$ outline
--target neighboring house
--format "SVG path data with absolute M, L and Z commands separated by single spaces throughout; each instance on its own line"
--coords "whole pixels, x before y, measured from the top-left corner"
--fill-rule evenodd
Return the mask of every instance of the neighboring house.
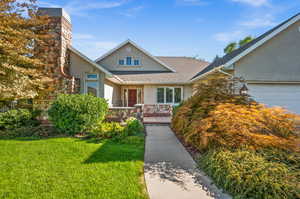
M 253 41 L 230 53 L 221 58 L 216 60 L 203 70 L 200 71 L 192 80 L 192 82 L 196 82 L 207 77 L 212 74 L 220 72 L 224 73 L 224 71 L 231 74 L 236 77 L 241 77 L 246 81 L 249 93 L 253 98 L 260 102 L 270 106 L 281 106 L 286 108 L 293 112 L 300 114 L 300 13 L 299 13 L 258 37 Z
M 89 93 L 99 97 L 103 97 L 107 99 L 110 106 L 121 106 L 130 107 L 136 104 L 166 104 L 175 105 L 188 98 L 192 95 L 192 82 L 189 80 L 196 75 L 198 71 L 205 68 L 210 63 L 193 58 L 185 57 L 170 57 L 154 56 L 130 40 L 125 41 L 118 46 L 102 56 L 95 61 L 91 60 L 77 50 L 71 45 L 72 37 L 71 21 L 69 15 L 61 8 L 39 8 L 40 14 L 51 16 L 51 30 L 57 44 L 49 50 L 49 63 L 56 65 L 61 69 L 57 71 L 58 78 L 68 78 L 72 83 L 72 91 L 76 90 L 79 93 Z M 57 59 L 59 58 L 59 62 L 53 62 L 53 57 Z

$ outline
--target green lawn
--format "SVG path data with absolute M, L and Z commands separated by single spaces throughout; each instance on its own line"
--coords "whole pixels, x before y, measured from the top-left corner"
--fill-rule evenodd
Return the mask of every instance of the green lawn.
M 33 198 L 40 199 L 52 199 L 85 198 L 92 199 L 96 198 L 101 199 L 142 199 L 147 197 L 143 180 L 143 166 L 144 142 L 127 142 L 122 144 L 109 141 L 104 141 L 100 143 L 72 138 L 31 139 L 23 138 L 24 139 L 6 140 L 0 140 L 0 199 L 10 199 L 14 198 L 23 199 L 29 199 Z

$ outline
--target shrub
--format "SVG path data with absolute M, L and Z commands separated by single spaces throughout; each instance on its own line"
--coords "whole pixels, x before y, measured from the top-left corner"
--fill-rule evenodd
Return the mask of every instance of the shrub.
M 89 137 L 100 138 L 102 139 L 107 138 L 121 137 L 125 136 L 124 127 L 122 127 L 119 123 L 113 122 L 102 122 L 104 123 L 100 123 L 94 126 L 88 134 Z
M 11 110 L 6 112 L 0 113 L 0 129 L 5 130 L 10 130 L 27 126 L 33 126 L 39 123 L 37 121 L 35 118 L 38 114 L 38 112 L 32 112 L 27 109 L 18 109 L 16 110 Z
M 144 129 L 144 128 L 142 124 L 138 119 L 131 117 L 126 120 L 126 125 L 125 130 L 127 135 L 135 135 L 141 133 Z
M 250 100 L 246 97 L 236 95 L 230 88 L 228 80 L 219 79 L 212 82 L 209 81 L 199 86 L 200 90 L 192 97 L 183 103 L 183 105 L 177 109 L 172 121 L 172 127 L 174 131 L 186 141 L 186 142 L 199 150 L 205 151 L 212 147 L 240 148 L 246 145 L 256 148 L 267 147 L 273 147 L 291 150 L 296 149 L 295 120 L 296 116 L 279 107 L 273 108 L 268 108 Z
M 211 176 L 216 184 L 222 187 L 236 198 L 271 199 L 292 199 L 299 198 L 300 194 L 299 189 L 299 179 L 297 180 L 295 173 L 288 168 L 285 164 L 267 161 L 264 157 L 249 150 L 240 150 L 232 152 L 227 150 L 219 151 L 211 151 L 201 158 L 200 163 L 205 172 Z
M 250 99 L 246 96 L 240 96 L 235 94 L 234 88 L 231 81 L 225 78 L 217 78 L 215 79 L 211 79 L 204 82 L 200 83 L 196 86 L 196 93 L 191 97 L 187 100 L 182 103 L 181 106 L 177 107 L 174 113 L 172 120 L 172 128 L 176 133 L 183 134 L 187 131 L 187 127 L 189 127 L 193 121 L 202 119 L 208 117 L 209 112 L 213 110 L 220 104 L 226 103 L 239 104 L 250 104 Z
M 230 104 L 222 104 L 218 106 L 208 114 L 207 118 L 201 118 L 192 121 L 190 125 L 185 132 L 184 137 L 187 142 L 200 150 L 206 150 L 211 147 L 239 148 L 245 146 L 250 146 L 254 148 L 260 148 L 269 147 L 280 148 L 288 150 L 292 150 L 296 149 L 296 136 L 295 131 L 294 116 L 279 108 L 267 108 L 262 105 L 250 105 L 250 106 Z
M 26 127 L 15 128 L 17 129 L 5 130 L 0 130 L 0 137 L 7 138 L 24 137 L 43 137 L 54 136 L 58 135 L 58 132 L 54 131 L 56 130 L 50 127 L 40 126 L 24 126 Z
M 108 111 L 108 105 L 105 99 L 96 97 L 90 95 L 86 95 L 74 94 L 73 95 L 61 94 L 57 98 L 53 103 L 50 108 L 48 112 L 50 119 L 53 123 L 56 128 L 61 132 L 66 133 L 72 135 L 88 130 L 92 127 L 92 125 L 96 124 L 104 120 L 105 116 Z

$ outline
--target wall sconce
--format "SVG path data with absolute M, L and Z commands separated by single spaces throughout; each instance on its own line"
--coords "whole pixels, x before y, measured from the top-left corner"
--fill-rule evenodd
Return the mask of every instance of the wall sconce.
M 240 90 L 240 94 L 243 96 L 249 95 L 248 94 L 249 89 L 247 88 L 246 84 L 243 84 L 242 88 Z

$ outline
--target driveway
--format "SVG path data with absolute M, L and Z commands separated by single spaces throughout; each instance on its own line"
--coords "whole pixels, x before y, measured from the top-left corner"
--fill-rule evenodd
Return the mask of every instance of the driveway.
M 145 179 L 150 199 L 172 199 L 176 198 L 181 199 L 207 199 L 218 198 L 227 199 L 232 198 L 223 193 L 212 184 L 211 180 L 198 169 L 196 163 L 178 140 L 168 125 L 150 125 L 145 127 L 147 134 L 146 139 L 145 162 Z

